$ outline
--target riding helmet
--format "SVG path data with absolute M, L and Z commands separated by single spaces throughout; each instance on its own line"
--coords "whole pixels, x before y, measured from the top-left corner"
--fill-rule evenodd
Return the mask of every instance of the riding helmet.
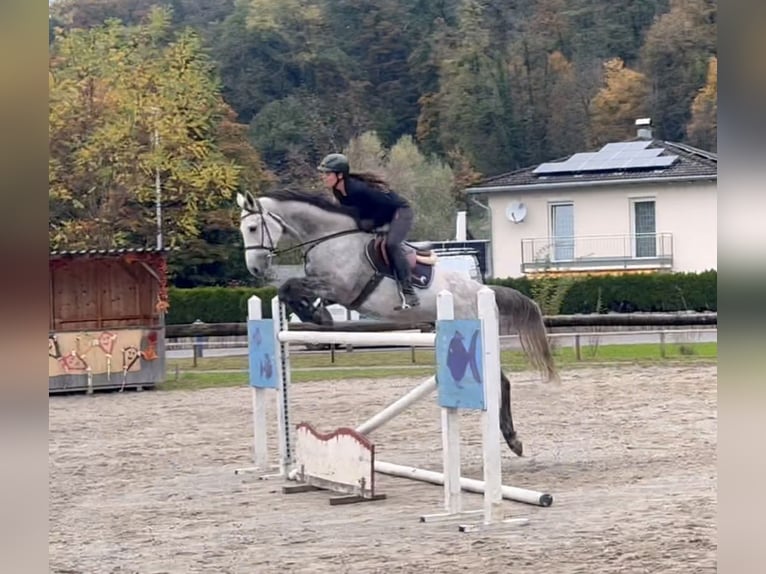
M 349 173 L 349 163 L 347 158 L 345 155 L 338 153 L 331 153 L 324 157 L 317 169 L 322 172 Z

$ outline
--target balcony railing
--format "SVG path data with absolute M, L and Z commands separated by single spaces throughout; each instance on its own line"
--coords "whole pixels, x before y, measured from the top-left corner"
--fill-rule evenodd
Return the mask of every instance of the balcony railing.
M 548 238 L 522 239 L 522 272 L 526 273 L 550 270 L 555 271 L 630 269 L 671 269 L 673 262 L 673 242 L 671 233 L 652 233 L 650 234 L 582 236 Z

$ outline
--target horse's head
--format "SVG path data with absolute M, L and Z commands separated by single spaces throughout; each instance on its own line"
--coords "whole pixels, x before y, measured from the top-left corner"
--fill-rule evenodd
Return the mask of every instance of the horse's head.
M 241 220 L 240 229 L 244 244 L 246 265 L 251 274 L 257 277 L 263 277 L 273 258 L 277 254 L 299 248 L 306 252 L 315 246 L 329 239 L 359 233 L 355 210 L 337 204 L 328 198 L 315 193 L 295 190 L 274 190 L 256 197 L 249 193 L 237 194 L 237 203 L 241 209 Z M 285 234 L 296 240 L 298 244 L 282 250 L 276 248 Z M 329 257 L 337 257 L 337 253 L 333 253 Z
M 250 192 L 243 194 L 237 193 L 237 203 L 241 209 L 241 217 L 240 230 L 244 244 L 246 265 L 250 273 L 256 277 L 262 278 L 271 264 L 271 260 L 286 229 L 285 222 L 277 215 L 269 211 L 264 200 L 256 199 Z

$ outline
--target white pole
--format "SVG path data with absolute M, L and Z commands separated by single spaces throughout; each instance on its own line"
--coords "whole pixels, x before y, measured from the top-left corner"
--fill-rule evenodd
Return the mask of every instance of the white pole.
M 461 464 L 459 412 L 455 408 L 441 408 L 442 430 L 443 465 L 445 476 L 444 485 L 445 509 L 448 514 L 456 514 L 462 512 L 462 505 L 460 479 Z M 453 296 L 449 291 L 443 290 L 437 294 L 437 319 L 442 320 L 454 320 Z
M 498 313 L 493 291 L 486 286 L 478 291 L 478 315 L 481 320 L 482 332 L 485 409 L 482 413 L 483 461 L 485 486 L 484 503 L 484 524 L 496 522 L 501 511 L 502 495 L 502 486 L 499 421 L 500 391 L 500 359 Z
M 161 190 L 160 171 L 158 166 L 155 171 L 156 210 L 157 237 L 156 241 L 158 250 L 163 248 L 162 224 L 161 207 Z M 155 128 L 154 132 L 155 150 L 158 150 L 160 139 L 158 130 Z
M 356 333 L 350 332 L 316 331 L 284 331 L 279 334 L 279 341 L 286 343 L 330 344 L 362 346 L 399 346 L 434 347 L 435 341 L 435 333 L 428 333 L 386 332 L 381 333 L 367 332 Z
M 466 241 L 467 237 L 467 230 L 466 211 L 458 211 L 456 221 L 456 241 Z
M 437 383 L 435 376 L 431 376 L 425 381 L 400 398 L 359 426 L 355 430 L 361 434 L 366 435 L 378 428 L 436 389 Z
M 254 444 L 254 465 L 256 469 L 266 469 L 268 462 L 267 430 L 266 409 L 267 389 L 263 388 L 251 387 L 252 394 L 253 416 Z M 248 320 L 260 320 L 262 317 L 261 299 L 254 294 L 248 300 Z M 250 365 L 250 369 L 255 368 L 254 365 Z M 248 342 L 248 346 L 253 343 Z
M 444 474 L 439 472 L 426 470 L 413 467 L 395 464 L 376 460 L 374 466 L 378 473 L 441 485 L 444 485 Z M 539 506 L 550 506 L 553 500 L 550 494 L 536 491 L 503 485 L 501 489 L 502 498 Z M 482 494 L 485 492 L 485 482 L 464 477 L 460 477 L 461 488 L 466 491 Z

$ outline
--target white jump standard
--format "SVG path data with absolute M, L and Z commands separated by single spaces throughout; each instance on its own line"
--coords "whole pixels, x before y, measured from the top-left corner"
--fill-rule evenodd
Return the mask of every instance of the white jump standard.
M 286 487 L 285 492 L 322 488 L 349 495 L 344 498 L 331 499 L 331 504 L 367 500 L 381 500 L 386 496 L 375 491 L 374 472 L 442 485 L 444 489 L 444 513 L 420 516 L 423 522 L 462 516 L 461 490 L 484 494 L 484 508 L 467 514 L 484 513 L 482 525 L 460 526 L 462 532 L 506 521 L 500 514 L 502 498 L 539 506 L 551 506 L 553 498 L 550 494 L 501 484 L 499 417 L 500 394 L 500 360 L 498 316 L 493 290 L 483 289 L 478 293 L 479 320 L 453 320 L 451 293 L 444 291 L 438 294 L 439 316 L 436 333 L 367 333 L 290 331 L 283 305 L 275 298 L 272 302 L 272 320 L 260 320 L 260 300 L 254 296 L 249 302 L 249 346 L 259 345 L 261 354 L 250 351 L 251 383 L 253 390 L 255 467 L 234 472 L 255 470 L 262 474 L 266 469 L 266 451 L 265 388 L 276 389 L 278 404 L 278 433 L 280 449 L 280 464 L 276 475 L 303 483 L 295 487 Z M 296 442 L 292 442 L 293 430 L 289 420 L 289 343 L 363 344 L 433 347 L 437 349 L 437 373 L 355 429 L 345 428 L 328 434 L 318 433 L 309 423 L 303 423 L 295 430 Z M 435 390 L 437 390 L 442 411 L 443 473 L 376 460 L 369 434 Z M 484 458 L 484 481 L 460 477 L 458 413 L 459 408 L 470 408 L 481 412 Z M 513 523 L 525 523 L 526 519 L 515 519 Z M 471 340 L 463 335 L 473 333 Z

